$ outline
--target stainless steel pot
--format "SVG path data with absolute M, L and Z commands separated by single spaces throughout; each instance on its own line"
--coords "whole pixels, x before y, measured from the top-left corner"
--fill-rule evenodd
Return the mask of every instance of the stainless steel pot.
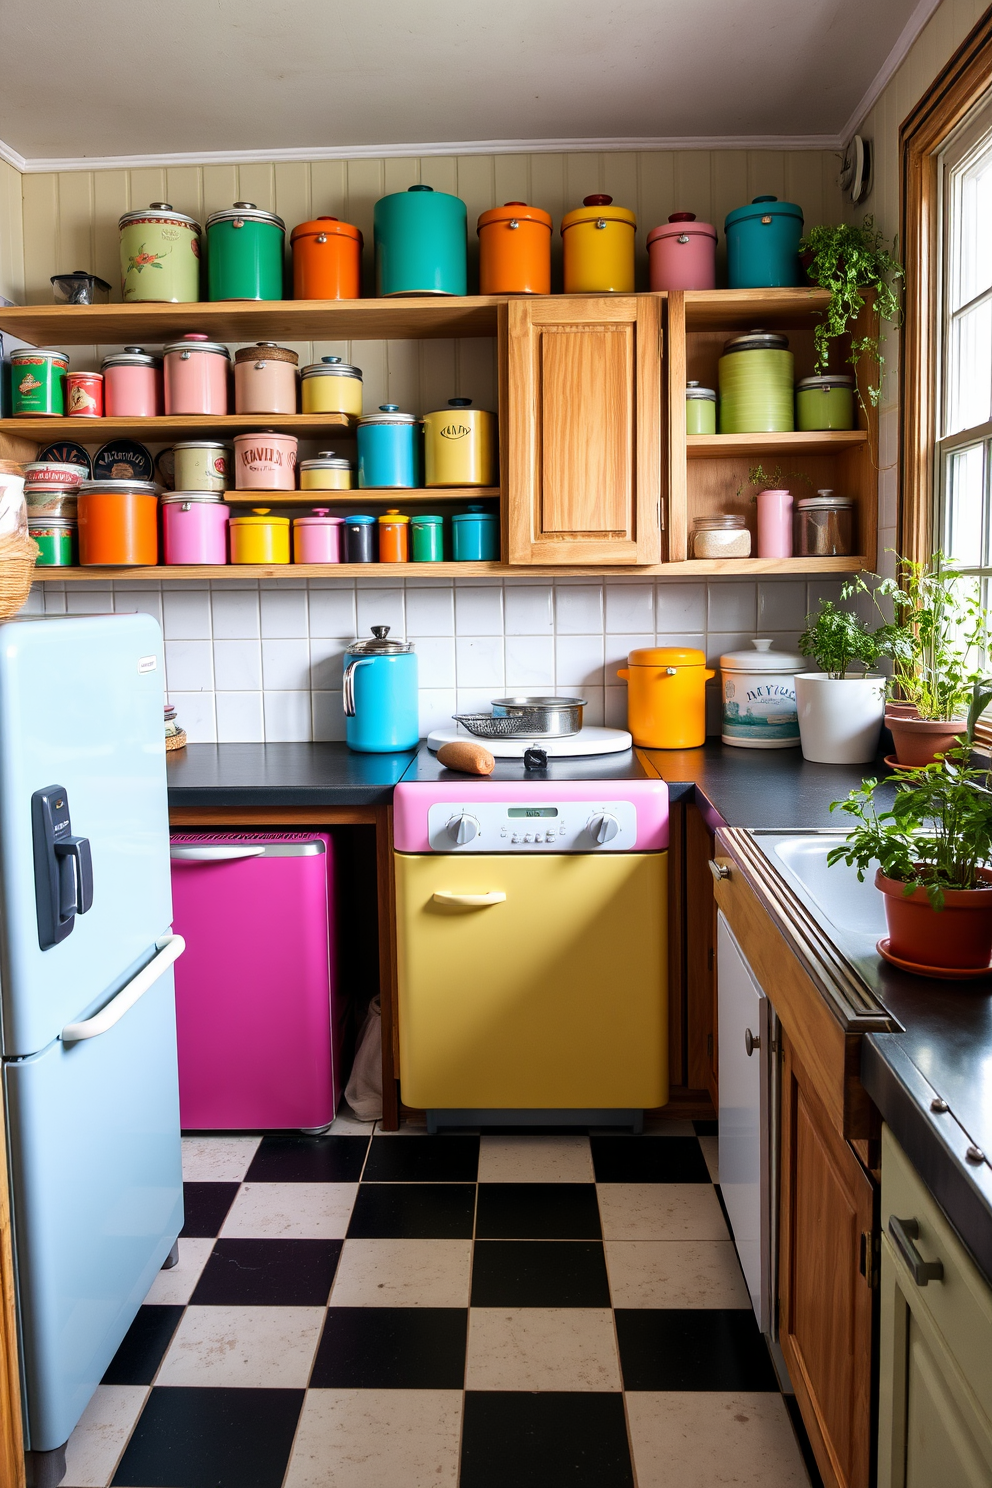
M 585 699 L 573 697 L 535 696 L 524 695 L 494 699 L 492 705 L 494 718 L 510 717 L 520 719 L 523 725 L 519 731 L 530 737 L 567 737 L 581 731 Z

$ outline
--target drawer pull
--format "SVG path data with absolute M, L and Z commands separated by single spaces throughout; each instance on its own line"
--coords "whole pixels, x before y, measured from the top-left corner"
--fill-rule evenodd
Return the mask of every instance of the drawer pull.
M 729 879 L 731 875 L 729 866 L 714 860 L 709 860 L 708 865 L 713 876 L 717 882 Z
M 750 1029 L 746 1027 L 744 1038 L 745 1051 L 748 1058 L 752 1057 L 754 1050 L 760 1049 L 761 1045 L 760 1037 L 754 1035 Z
M 493 891 L 486 893 L 459 893 L 448 891 L 435 891 L 432 897 L 435 902 L 443 905 L 465 907 L 486 907 L 500 903 L 505 902 L 507 895 L 501 891 Z
M 909 1269 L 916 1284 L 921 1287 L 925 1286 L 931 1281 L 943 1281 L 944 1269 L 940 1260 L 929 1262 L 925 1261 L 913 1242 L 919 1237 L 919 1223 L 914 1219 L 899 1219 L 891 1215 L 888 1222 L 889 1232 L 901 1257 Z

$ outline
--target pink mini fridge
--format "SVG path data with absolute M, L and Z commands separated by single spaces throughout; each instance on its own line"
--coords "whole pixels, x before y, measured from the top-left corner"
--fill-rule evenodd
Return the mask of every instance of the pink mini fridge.
M 173 832 L 170 843 L 175 932 L 185 937 L 186 951 L 175 968 L 181 1125 L 187 1129 L 320 1128 L 333 1120 L 340 1095 L 340 1015 L 334 977 L 333 842 L 326 832 L 243 832 Z

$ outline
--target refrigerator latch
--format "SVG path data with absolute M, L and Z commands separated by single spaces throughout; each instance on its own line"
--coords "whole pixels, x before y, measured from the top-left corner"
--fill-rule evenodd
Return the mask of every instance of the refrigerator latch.
M 55 785 L 33 793 L 32 799 L 32 819 L 38 932 L 40 948 L 45 950 L 64 940 L 71 932 L 76 914 L 86 913 L 93 903 L 93 874 L 90 842 L 86 837 L 73 836 L 67 793 L 63 787 Z

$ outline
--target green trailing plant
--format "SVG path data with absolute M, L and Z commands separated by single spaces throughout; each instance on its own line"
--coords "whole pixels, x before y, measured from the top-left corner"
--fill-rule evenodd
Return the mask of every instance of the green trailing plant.
M 823 320 L 814 328 L 815 368 L 818 373 L 828 370 L 831 343 L 849 333 L 865 305 L 864 290 L 874 291 L 875 308 L 880 320 L 898 326 L 902 321 L 902 309 L 897 281 L 904 278 L 904 269 L 894 256 L 896 241 L 890 254 L 885 236 L 875 228 L 874 217 L 868 214 L 860 227 L 849 224 L 815 227 L 800 241 L 799 250 L 810 281 L 828 291 L 830 298 Z M 866 390 L 873 406 L 879 403 L 883 362 L 878 336 L 872 334 L 852 335 L 847 360 L 856 370 L 865 355 L 877 364 L 877 382 L 870 382 Z
M 818 667 L 834 680 L 844 680 L 853 666 L 860 665 L 868 672 L 884 657 L 890 657 L 902 643 L 899 627 L 886 620 L 880 601 L 888 592 L 890 584 L 874 575 L 875 585 L 869 586 L 859 575 L 856 581 L 848 582 L 841 588 L 840 601 L 845 603 L 859 594 L 869 595 L 881 620 L 874 628 L 851 609 L 841 608 L 831 600 L 821 599 L 818 611 L 806 616 L 806 628 L 798 640 L 800 654 L 814 659 Z
M 737 496 L 741 497 L 747 485 L 757 488 L 750 500 L 755 501 L 758 493 L 762 490 L 780 490 L 789 488 L 783 486 L 783 482 L 802 481 L 813 490 L 813 483 L 810 477 L 802 472 L 794 471 L 785 475 L 778 464 L 770 475 L 766 475 L 763 469 L 763 464 L 750 467 L 746 481 L 738 487 Z

